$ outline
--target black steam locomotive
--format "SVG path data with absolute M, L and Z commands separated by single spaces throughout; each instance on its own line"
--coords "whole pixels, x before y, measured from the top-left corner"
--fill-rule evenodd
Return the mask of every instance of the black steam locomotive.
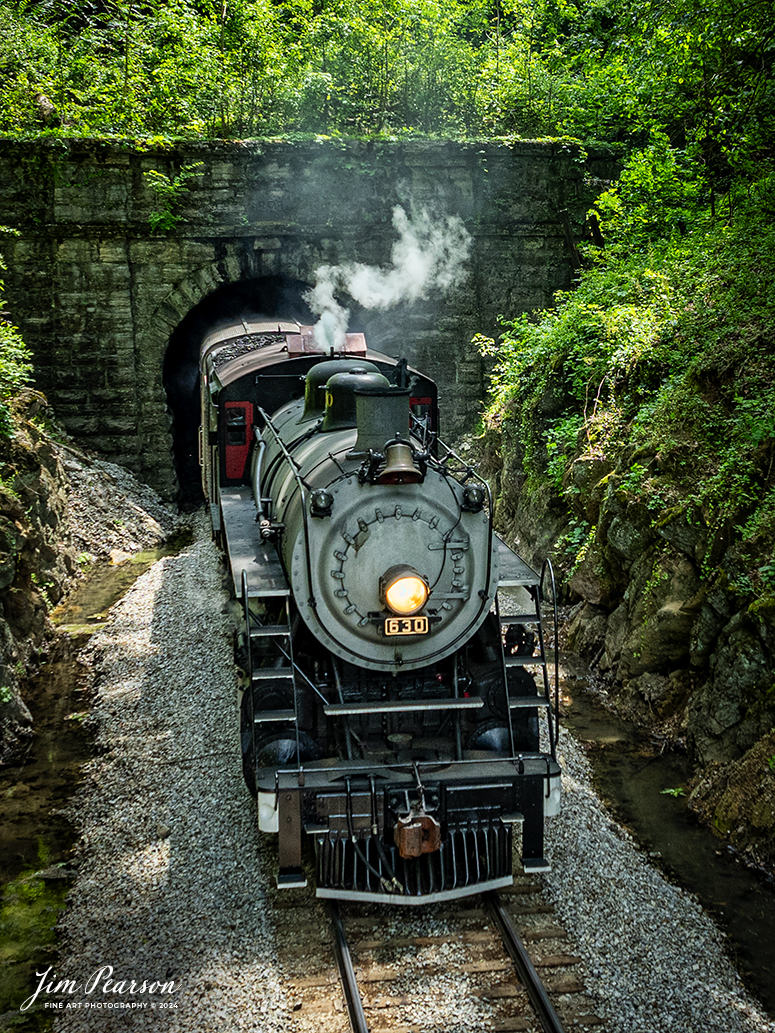
M 544 871 L 543 819 L 560 808 L 556 685 L 551 693 L 540 613 L 542 581 L 493 531 L 493 508 L 487 483 L 439 439 L 436 384 L 403 362 L 367 350 L 363 334 L 349 334 L 338 353 L 320 354 L 310 328 L 287 322 L 243 322 L 213 333 L 202 342 L 200 460 L 215 533 L 227 552 L 236 595 L 244 607 L 244 643 L 248 680 L 241 704 L 241 740 L 245 780 L 257 799 L 259 829 L 279 836 L 279 886 L 304 886 L 303 845 L 308 837 L 314 848 L 317 896 L 405 904 L 444 900 L 506 885 L 511 881 L 513 829 L 522 826 L 522 864 L 527 871 Z

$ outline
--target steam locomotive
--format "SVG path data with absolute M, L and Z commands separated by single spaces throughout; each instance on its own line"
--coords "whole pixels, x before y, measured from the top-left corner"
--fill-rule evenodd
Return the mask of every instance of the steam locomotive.
M 557 683 L 551 686 L 541 620 L 543 580 L 493 532 L 493 503 L 487 483 L 439 438 L 436 384 L 407 363 L 367 349 L 363 334 L 348 333 L 338 352 L 320 353 L 311 328 L 293 322 L 243 321 L 211 333 L 201 344 L 200 464 L 215 535 L 223 546 L 242 611 L 246 682 L 239 713 L 244 777 L 256 799 L 259 830 L 278 835 L 279 887 L 305 886 L 304 844 L 313 846 L 317 896 L 407 905 L 450 899 L 511 883 L 513 830 L 521 825 L 522 866 L 528 871 L 544 871 L 544 818 L 559 811 L 560 769 L 557 759 Z

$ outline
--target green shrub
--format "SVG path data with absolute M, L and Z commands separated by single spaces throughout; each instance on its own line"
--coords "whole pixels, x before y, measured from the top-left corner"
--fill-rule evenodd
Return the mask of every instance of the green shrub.
M 8 402 L 30 379 L 32 371 L 31 357 L 18 329 L 12 325 L 3 312 L 4 303 L 2 297 L 3 281 L 0 279 L 0 437 L 8 437 L 12 431 L 11 413 Z M 0 227 L 0 234 L 11 232 L 4 228 Z M 5 266 L 0 259 L 0 270 L 5 270 Z
M 491 403 L 484 417 L 490 427 L 512 418 L 517 420 L 528 492 L 547 482 L 560 493 L 568 465 L 576 458 L 601 459 L 624 476 L 620 485 L 630 499 L 642 502 L 657 523 L 667 508 L 702 512 L 711 539 L 719 535 L 729 544 L 736 540 L 747 564 L 750 590 L 763 595 L 773 591 L 772 565 L 761 560 L 775 549 L 775 229 L 763 210 L 770 183 L 762 183 L 727 226 L 696 210 L 685 236 L 668 220 L 659 240 L 652 217 L 674 176 L 646 178 L 636 161 L 638 177 L 624 179 L 615 192 L 620 201 L 608 207 L 613 242 L 581 276 L 577 290 L 557 295 L 557 307 L 505 323 L 500 343 L 478 339 L 482 350 L 495 357 Z M 686 192 L 677 191 L 675 212 L 687 213 Z

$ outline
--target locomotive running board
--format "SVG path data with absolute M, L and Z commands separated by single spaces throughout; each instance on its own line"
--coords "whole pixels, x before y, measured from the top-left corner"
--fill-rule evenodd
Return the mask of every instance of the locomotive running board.
M 440 891 L 419 896 L 395 893 L 360 891 L 350 891 L 325 887 L 318 887 L 315 894 L 319 898 L 334 899 L 347 901 L 368 902 L 406 906 L 416 906 L 448 901 L 492 890 L 504 888 L 513 884 L 513 875 L 508 875 L 496 879 L 450 890 Z
M 247 574 L 251 598 L 283 597 L 290 595 L 290 589 L 274 544 L 261 539 L 256 522 L 256 510 L 250 486 L 237 486 L 221 490 L 221 512 L 235 599 L 241 597 L 241 582 L 243 570 Z
M 500 588 L 539 586 L 541 579 L 537 572 L 527 565 L 524 560 L 507 545 L 500 536 L 495 534 L 498 551 L 499 575 L 498 582 Z

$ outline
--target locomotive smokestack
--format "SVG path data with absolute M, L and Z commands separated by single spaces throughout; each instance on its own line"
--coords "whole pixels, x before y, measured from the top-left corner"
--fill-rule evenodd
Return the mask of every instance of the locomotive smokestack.
M 353 458 L 367 454 L 369 450 L 380 452 L 384 449 L 386 442 L 394 439 L 409 440 L 409 389 L 393 387 L 380 387 L 375 385 L 355 389 L 356 411 L 357 439 L 352 451 L 349 455 Z

